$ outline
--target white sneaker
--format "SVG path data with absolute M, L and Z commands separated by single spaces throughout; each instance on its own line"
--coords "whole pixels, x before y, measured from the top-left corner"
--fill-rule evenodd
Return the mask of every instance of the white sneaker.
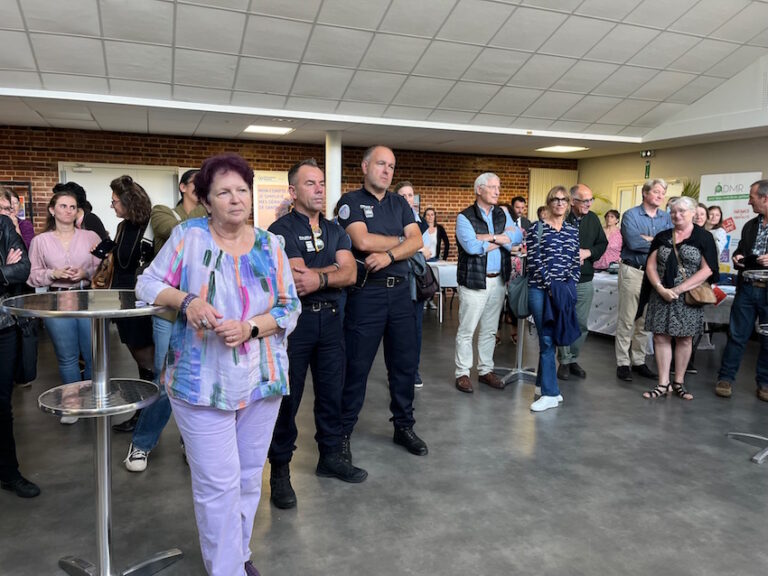
M 562 403 L 563 402 L 563 398 L 562 395 L 558 395 L 556 398 L 558 402 L 558 403 Z
M 438 308 L 438 306 L 431 300 L 430 299 L 427 303 L 429 309 L 432 310 L 437 310 Z
M 534 412 L 541 412 L 549 409 L 558 407 L 560 402 L 562 401 L 562 396 L 543 396 L 531 404 L 530 410 Z
M 135 447 L 130 443 L 128 454 L 124 462 L 127 470 L 133 472 L 143 472 L 147 466 L 148 452 Z
M 71 425 L 76 423 L 79 419 L 78 417 L 68 416 L 63 416 L 61 417 L 60 418 L 60 423 L 64 425 Z

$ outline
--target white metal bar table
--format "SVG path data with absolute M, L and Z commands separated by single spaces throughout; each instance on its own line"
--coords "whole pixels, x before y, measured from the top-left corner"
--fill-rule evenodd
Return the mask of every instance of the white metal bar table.
M 59 567 L 72 576 L 150 576 L 181 558 L 183 552 L 176 548 L 161 552 L 120 572 L 114 572 L 111 554 L 111 475 L 110 416 L 130 412 L 149 405 L 158 398 L 158 387 L 153 383 L 136 379 L 109 379 L 109 319 L 151 315 L 163 311 L 163 307 L 149 306 L 136 301 L 133 290 L 74 290 L 24 295 L 7 299 L 2 302 L 3 311 L 18 316 L 51 318 L 64 317 L 90 318 L 92 334 L 92 380 L 61 385 L 41 394 L 38 401 L 41 410 L 55 415 L 94 419 L 96 428 L 94 458 L 97 489 L 96 494 L 98 561 L 97 566 L 74 555 L 60 558 Z
M 752 440 L 765 445 L 759 452 L 752 456 L 751 461 L 758 464 L 762 464 L 768 457 L 768 438 L 756 434 L 736 432 L 729 432 L 726 436 L 742 441 L 747 441 Z M 753 281 L 764 282 L 768 282 L 768 270 L 750 270 L 743 272 L 744 277 Z M 768 318 L 758 318 L 755 328 L 756 332 L 760 335 L 760 338 L 768 338 Z

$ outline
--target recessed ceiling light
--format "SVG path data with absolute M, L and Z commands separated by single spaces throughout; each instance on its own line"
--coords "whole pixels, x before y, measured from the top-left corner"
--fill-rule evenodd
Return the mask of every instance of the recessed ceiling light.
M 296 130 L 294 128 L 274 126 L 256 125 L 250 125 L 243 131 L 249 133 L 265 134 L 274 135 L 286 135 Z
M 587 150 L 590 149 L 586 147 L 574 146 L 570 146 L 556 145 L 553 146 L 536 149 L 536 151 L 550 152 L 555 153 L 567 153 Z

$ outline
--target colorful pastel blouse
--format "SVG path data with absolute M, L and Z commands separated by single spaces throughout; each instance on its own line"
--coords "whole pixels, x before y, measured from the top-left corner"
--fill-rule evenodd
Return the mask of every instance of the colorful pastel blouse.
M 239 348 L 231 348 L 211 330 L 195 329 L 180 314 L 172 327 L 163 380 L 169 396 L 193 405 L 235 410 L 266 397 L 284 395 L 289 393 L 287 345 L 287 337 L 294 330 L 301 310 L 288 260 L 275 235 L 255 227 L 255 243 L 250 252 L 236 259 L 219 248 L 213 240 L 206 217 L 186 220 L 174 228 L 169 239 L 137 282 L 136 291 L 138 299 L 151 303 L 168 286 L 199 295 L 224 316 L 221 320 L 236 319 L 244 321 L 256 315 L 271 313 L 281 330 L 272 336 L 245 341 Z

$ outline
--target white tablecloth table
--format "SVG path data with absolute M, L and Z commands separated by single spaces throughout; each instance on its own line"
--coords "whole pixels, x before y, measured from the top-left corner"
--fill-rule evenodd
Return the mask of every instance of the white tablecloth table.
M 439 322 L 443 323 L 443 310 L 445 291 L 448 288 L 457 289 L 457 264 L 454 262 L 450 262 L 442 260 L 428 262 L 439 284 L 438 310 L 439 318 Z

